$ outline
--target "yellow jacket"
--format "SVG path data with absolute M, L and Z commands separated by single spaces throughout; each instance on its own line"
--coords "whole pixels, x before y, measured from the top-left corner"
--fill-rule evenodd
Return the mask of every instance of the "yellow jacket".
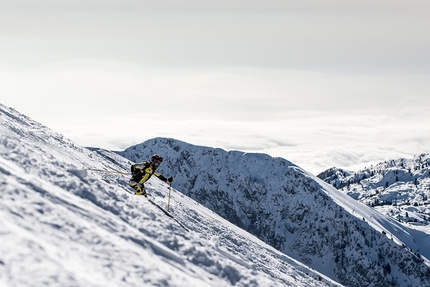
M 164 182 L 168 182 L 168 179 L 159 173 L 156 172 L 156 167 L 152 166 L 150 162 L 142 162 L 134 164 L 131 166 L 132 180 L 134 181 L 140 183 L 138 184 L 143 184 L 153 175 L 154 175 Z

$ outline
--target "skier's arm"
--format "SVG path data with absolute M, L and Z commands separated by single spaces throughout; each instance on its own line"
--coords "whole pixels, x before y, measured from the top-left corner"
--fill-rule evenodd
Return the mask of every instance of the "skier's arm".
M 172 177 L 168 178 L 167 178 L 161 174 L 159 173 L 154 173 L 155 176 L 161 180 L 165 182 L 172 182 L 173 178 Z

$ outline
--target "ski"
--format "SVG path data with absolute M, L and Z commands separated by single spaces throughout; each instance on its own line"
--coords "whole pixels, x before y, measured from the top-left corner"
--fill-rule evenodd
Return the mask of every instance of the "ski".
M 148 201 L 157 207 L 164 213 L 169 217 L 175 221 L 183 228 L 188 232 L 190 231 L 179 221 L 175 218 L 167 211 L 159 205 L 152 200 L 148 198 L 147 199 Z

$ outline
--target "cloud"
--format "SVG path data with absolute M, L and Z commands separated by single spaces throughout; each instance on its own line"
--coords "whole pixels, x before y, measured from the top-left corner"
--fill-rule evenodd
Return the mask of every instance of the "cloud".
M 50 127 L 86 146 L 97 146 L 115 150 L 119 150 L 155 137 L 164 137 L 175 138 L 193 144 L 240 151 L 266 153 L 270 155 L 287 159 L 313 173 L 317 174 L 333 166 L 353 170 L 393 158 L 409 157 L 422 152 L 430 152 L 430 131 L 427 125 L 420 124 L 426 118 L 417 118 L 412 121 L 403 122 L 403 118 L 396 118 L 384 116 L 358 116 L 352 117 L 344 114 L 334 113 L 318 113 L 311 117 L 304 116 L 297 114 L 289 120 L 281 121 L 248 122 L 206 120 L 160 119 L 155 120 L 147 117 L 138 118 L 131 116 L 127 118 L 86 119 L 82 118 L 71 121 L 59 121 L 51 123 Z
M 384 75 L 358 75 L 300 71 L 280 69 L 265 69 L 229 67 L 186 69 L 147 67 L 124 62 L 90 59 L 81 59 L 73 61 L 60 62 L 36 69 L 27 69 L 22 71 L 0 70 L 0 74 L 4 81 L 0 91 L 4 94 L 13 96 L 10 101 L 32 110 L 63 117 L 96 117 L 138 115 L 150 115 L 156 119 L 178 117 L 182 119 L 233 121 L 251 121 L 256 122 L 287 120 L 299 113 L 307 113 L 308 117 L 313 117 L 315 112 L 332 112 L 347 113 L 352 115 L 369 114 L 392 115 L 402 113 L 409 118 L 421 112 L 417 109 L 430 106 L 430 100 L 426 93 L 430 87 L 426 75 L 402 74 Z

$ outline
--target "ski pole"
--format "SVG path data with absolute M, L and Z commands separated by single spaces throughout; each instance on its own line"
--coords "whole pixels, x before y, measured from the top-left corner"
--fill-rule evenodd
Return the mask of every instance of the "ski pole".
M 127 172 L 123 172 L 112 170 L 106 170 L 98 169 L 86 168 L 85 166 L 81 168 L 84 170 L 87 170 L 101 172 L 111 173 L 122 174 L 128 175 L 131 174 Z
M 170 209 L 170 203 L 171 191 L 172 187 L 171 186 L 171 182 L 169 185 L 168 203 L 167 211 L 171 210 Z

